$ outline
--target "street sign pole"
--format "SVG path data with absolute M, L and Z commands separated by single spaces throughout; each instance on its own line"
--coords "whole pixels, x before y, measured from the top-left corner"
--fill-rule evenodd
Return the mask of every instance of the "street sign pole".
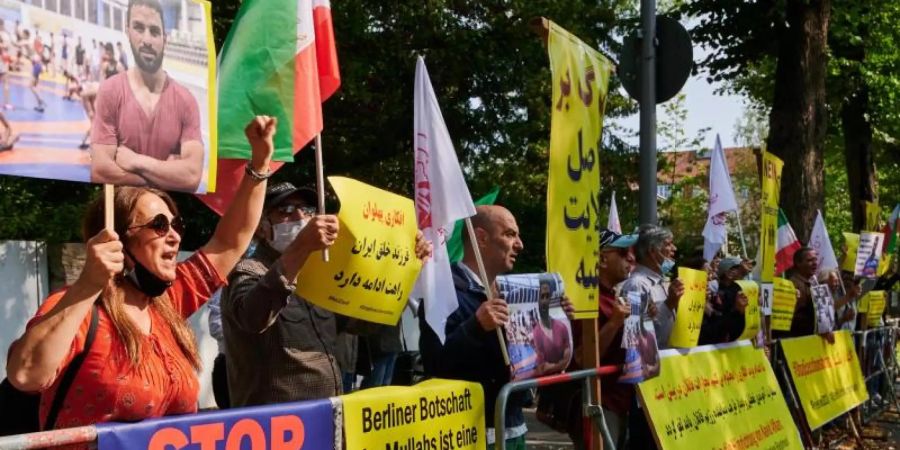
M 639 192 L 640 196 L 639 209 L 639 219 L 641 224 L 657 224 L 657 160 L 656 137 L 656 6 L 655 0 L 641 0 L 641 20 L 642 26 L 640 82 L 641 93 L 640 98 L 640 141 Z

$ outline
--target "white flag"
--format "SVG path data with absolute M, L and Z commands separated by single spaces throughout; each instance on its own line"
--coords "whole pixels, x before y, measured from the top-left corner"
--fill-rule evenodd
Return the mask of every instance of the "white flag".
M 717 134 L 715 145 L 711 157 L 709 173 L 709 196 L 708 219 L 703 231 L 704 241 L 704 259 L 710 262 L 727 239 L 726 218 L 726 212 L 737 210 L 738 206 L 735 198 L 726 160 L 719 136 Z
M 463 176 L 454 148 L 444 121 L 423 60 L 420 56 L 417 61 L 414 97 L 414 142 L 415 201 L 418 225 L 427 239 L 434 244 L 433 256 L 424 266 L 418 278 L 412 296 L 424 299 L 426 321 L 443 344 L 445 340 L 445 327 L 447 319 L 458 307 L 446 245 L 456 221 L 474 215 L 475 208 Z
M 623 234 L 622 233 L 621 225 L 619 219 L 615 195 L 615 191 L 613 191 L 611 197 L 607 228 L 608 230 L 613 231 L 619 234 Z
M 821 211 L 818 211 L 817 215 L 808 243 L 809 247 L 817 251 L 818 255 L 818 271 L 823 272 L 840 269 L 831 241 L 829 237 Z

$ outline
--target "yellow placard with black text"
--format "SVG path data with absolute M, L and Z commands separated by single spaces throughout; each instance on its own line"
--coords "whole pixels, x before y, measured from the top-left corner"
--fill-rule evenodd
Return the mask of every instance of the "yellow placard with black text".
M 669 342 L 670 346 L 680 348 L 688 348 L 697 346 L 706 304 L 707 282 L 707 272 L 679 266 L 678 273 L 678 278 L 683 283 L 684 292 L 679 302 L 671 336 Z
M 762 208 L 760 220 L 761 225 L 760 238 L 760 281 L 765 282 L 772 282 L 774 277 L 778 219 L 778 207 L 780 195 L 781 175 L 783 167 L 783 161 L 771 153 L 763 150 L 762 161 L 763 166 L 761 190 L 762 196 Z
M 392 386 L 361 390 L 340 398 L 343 405 L 346 448 L 365 450 L 406 449 L 439 450 L 482 450 L 486 448 L 484 396 L 481 385 L 477 383 L 438 379 L 432 379 L 413 386 Z
M 329 181 L 341 202 L 339 217 L 341 227 L 337 238 L 331 248 L 329 261 L 325 262 L 318 251 L 308 257 L 297 278 L 296 294 L 312 303 L 339 314 L 382 324 L 393 325 L 397 323 L 422 265 L 415 255 L 415 242 L 417 228 L 414 204 L 411 200 L 349 178 L 329 177 Z
M 566 293 L 572 303 L 576 319 L 597 318 L 599 305 L 597 265 L 600 227 L 605 225 L 607 219 L 600 217 L 600 155 L 599 151 L 607 91 L 612 65 L 604 56 L 556 24 L 551 22 L 548 43 L 552 78 L 551 127 L 547 197 L 547 231 L 546 246 L 548 271 L 560 273 L 566 287 Z
M 761 324 L 761 314 L 759 300 L 760 294 L 759 285 L 755 282 L 751 280 L 736 280 L 735 282 L 740 286 L 742 293 L 746 296 L 748 304 L 745 308 L 745 322 L 744 329 L 739 339 L 753 339 L 759 332 Z
M 858 313 L 866 313 L 867 321 L 870 327 L 878 324 L 885 309 L 887 298 L 887 292 L 883 291 L 870 291 L 861 298 L 858 308 Z
M 796 288 L 792 281 L 782 278 L 774 278 L 772 314 L 771 325 L 773 331 L 790 331 L 796 306 L 797 298 Z
M 796 338 L 784 339 L 780 341 L 803 410 L 811 429 L 816 429 L 867 400 L 868 395 L 861 369 L 850 332 L 846 330 L 833 333 L 834 343 L 829 343 L 824 336 L 814 335 Z
M 721 450 L 777 448 L 782 449 L 803 449 L 799 435 L 772 369 L 763 351 L 752 347 L 746 340 L 722 346 L 701 346 L 690 350 L 685 354 L 678 350 L 665 350 L 661 352 L 661 368 L 659 376 L 639 384 L 639 394 L 659 447 L 668 450 Z

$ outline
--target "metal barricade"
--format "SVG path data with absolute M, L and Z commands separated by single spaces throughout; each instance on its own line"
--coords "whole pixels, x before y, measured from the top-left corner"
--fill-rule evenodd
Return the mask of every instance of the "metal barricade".
M 608 450 L 615 450 L 615 446 L 611 439 L 603 417 L 602 407 L 591 403 L 591 380 L 599 376 L 617 373 L 620 369 L 616 366 L 603 366 L 595 368 L 580 370 L 543 377 L 518 381 L 509 382 L 502 387 L 496 398 L 494 423 L 495 427 L 495 450 L 506 450 L 506 442 L 503 438 L 505 427 L 505 414 L 509 395 L 514 392 L 534 388 L 582 380 L 585 384 L 582 395 L 584 409 L 583 413 L 584 417 L 590 418 L 594 423 L 600 429 Z
M 898 364 L 895 352 L 898 328 L 894 326 L 880 327 L 854 333 L 858 354 L 869 398 L 861 407 L 862 419 L 864 423 L 887 410 L 891 403 L 900 411 L 900 401 L 894 388 L 894 382 L 898 373 Z M 876 402 L 876 397 L 881 398 L 882 402 Z
M 0 437 L 0 450 L 26 450 L 46 448 L 72 444 L 88 444 L 97 442 L 97 429 L 94 425 L 79 427 L 24 434 Z

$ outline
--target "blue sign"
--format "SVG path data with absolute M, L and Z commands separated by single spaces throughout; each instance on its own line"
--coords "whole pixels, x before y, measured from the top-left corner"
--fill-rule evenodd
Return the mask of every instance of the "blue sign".
M 120 423 L 98 424 L 98 442 L 100 450 L 142 449 L 155 450 L 196 450 L 229 449 L 255 450 L 270 449 L 298 449 L 313 450 L 334 449 L 334 433 L 333 408 L 329 399 L 321 400 L 232 409 L 187 415 L 174 416 L 128 424 Z

